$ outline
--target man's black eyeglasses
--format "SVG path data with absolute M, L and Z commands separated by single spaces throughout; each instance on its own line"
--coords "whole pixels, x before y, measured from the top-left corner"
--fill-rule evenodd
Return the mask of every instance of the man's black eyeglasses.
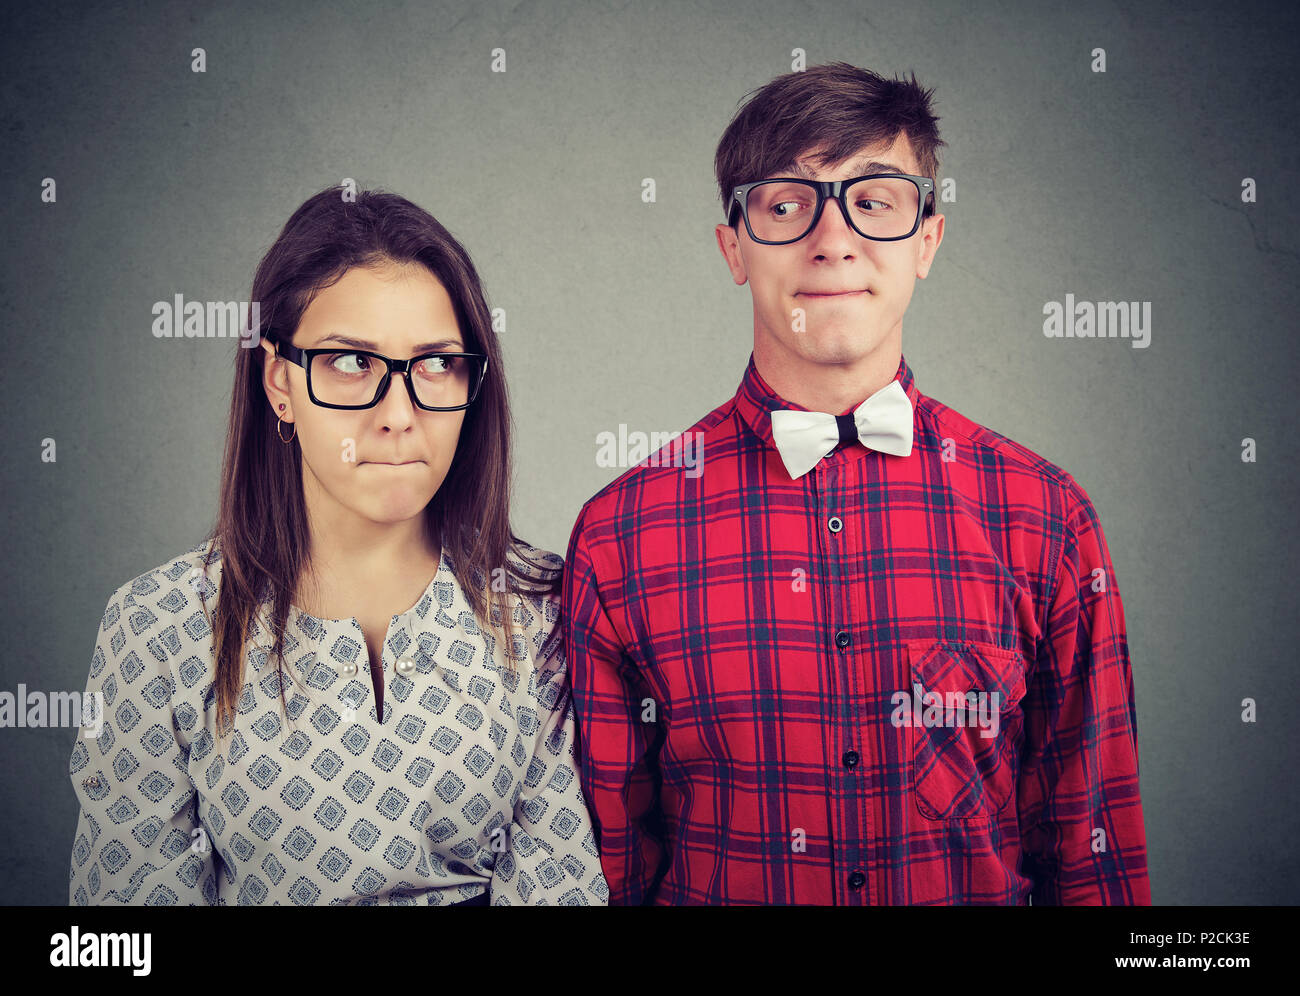
M 741 185 L 734 189 L 727 222 L 734 226 L 737 210 L 741 213 L 751 240 L 762 244 L 783 245 L 799 241 L 816 227 L 827 199 L 836 200 L 849 227 L 862 236 L 873 241 L 896 241 L 911 237 L 918 229 L 924 209 L 929 213 L 933 208 L 934 182 L 933 178 L 897 173 L 885 173 L 834 181 L 820 181 L 797 178 L 772 178 Z

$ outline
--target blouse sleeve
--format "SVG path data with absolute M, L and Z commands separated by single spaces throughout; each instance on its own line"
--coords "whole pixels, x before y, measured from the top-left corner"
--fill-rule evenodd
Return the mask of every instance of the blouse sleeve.
M 607 905 L 609 894 L 583 795 L 575 755 L 575 722 L 563 651 L 558 601 L 547 595 L 542 600 L 543 628 L 533 639 L 540 644 L 529 688 L 529 706 L 520 710 L 520 729 L 526 744 L 531 741 L 531 758 L 505 843 L 505 853 L 497 860 L 490 888 L 492 905 Z
M 168 635 L 151 609 L 138 603 L 126 585 L 109 600 L 99 630 L 83 702 L 83 723 L 69 761 L 69 773 L 80 809 L 71 858 L 69 905 L 217 905 L 216 865 L 212 844 L 196 815 L 197 793 L 187 771 L 189 745 L 180 743 L 173 706 L 176 684 L 169 665 Z

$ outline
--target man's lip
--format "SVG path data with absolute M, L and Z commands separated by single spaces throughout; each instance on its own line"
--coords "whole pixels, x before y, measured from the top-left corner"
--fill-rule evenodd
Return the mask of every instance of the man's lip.
M 872 293 L 868 287 L 863 289 L 850 290 L 835 292 L 797 292 L 795 296 L 823 297 L 840 296 L 849 296 L 866 293 Z

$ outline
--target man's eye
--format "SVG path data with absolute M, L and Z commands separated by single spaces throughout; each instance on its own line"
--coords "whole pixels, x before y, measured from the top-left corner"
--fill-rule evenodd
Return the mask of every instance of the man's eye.
M 785 217 L 797 211 L 801 206 L 797 201 L 784 201 L 774 204 L 772 210 L 779 217 Z

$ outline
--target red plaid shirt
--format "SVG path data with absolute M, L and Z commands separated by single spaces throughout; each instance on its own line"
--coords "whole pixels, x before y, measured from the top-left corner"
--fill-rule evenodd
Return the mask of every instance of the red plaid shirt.
M 687 431 L 703 433 L 702 473 L 661 460 L 642 462 L 586 502 L 570 537 L 563 593 L 565 641 L 578 725 L 582 781 L 613 903 L 947 904 L 1149 904 L 1150 898 L 1139 787 L 1135 704 L 1120 595 L 1099 521 L 1087 494 L 1066 471 L 919 392 L 902 356 L 896 376 L 914 405 L 914 450 L 905 458 L 843 443 L 800 480 L 791 480 L 772 441 L 770 410 L 801 408 L 775 396 L 751 359 L 736 395 Z M 950 706 L 971 691 L 986 692 L 984 724 Z

